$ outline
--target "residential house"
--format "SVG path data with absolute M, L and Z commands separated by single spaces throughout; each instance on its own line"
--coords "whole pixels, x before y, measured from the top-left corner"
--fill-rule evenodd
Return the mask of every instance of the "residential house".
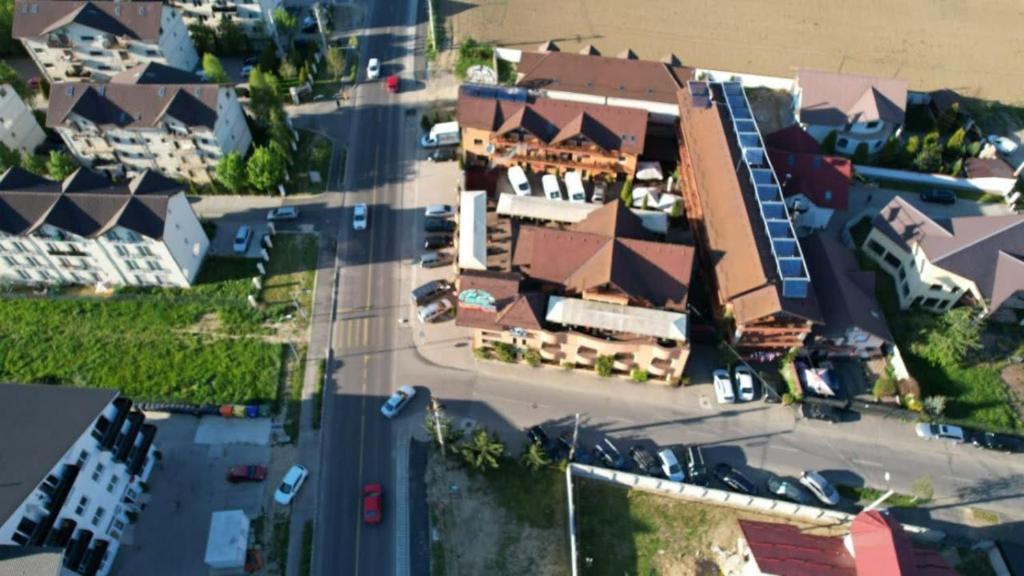
M 823 322 L 817 299 L 783 195 L 741 85 L 737 82 L 690 82 L 687 89 L 679 91 L 681 188 L 687 216 L 709 284 L 708 291 L 715 317 L 730 324 L 728 341 L 743 353 L 781 351 L 802 346 L 813 325 Z
M 689 353 L 687 302 L 694 250 L 689 246 L 659 242 L 643 225 L 642 221 L 617 199 L 590 213 L 586 218 L 565 228 L 513 224 L 512 260 L 507 270 L 463 270 L 459 277 L 457 325 L 474 329 L 474 347 L 489 348 L 502 343 L 537 352 L 544 362 L 593 369 L 603 355 L 611 358 L 614 372 L 628 374 L 635 369 L 644 370 L 650 377 L 672 381 L 682 376 Z
M 36 119 L 32 111 L 23 101 L 10 84 L 0 84 L 0 143 L 12 150 L 31 153 L 46 139 L 45 134 Z
M 853 155 L 860 144 L 866 144 L 866 153 L 873 154 L 878 152 L 889 138 L 898 132 L 904 123 L 907 100 L 907 84 L 904 80 L 845 74 L 815 70 L 801 69 L 798 73 L 794 89 L 794 110 L 799 124 L 820 143 L 832 132 L 836 132 L 835 150 L 846 155 Z
M 190 75 L 155 63 L 128 70 L 113 77 L 109 83 L 100 85 L 80 82 L 56 83 L 51 87 L 47 124 L 59 133 L 74 156 L 84 165 L 116 175 L 124 173 L 131 176 L 150 169 L 168 176 L 206 185 L 213 179 L 219 158 L 232 151 L 245 155 L 253 139 L 234 88 L 230 86 L 195 82 L 181 83 Z
M 806 346 L 810 350 L 824 353 L 830 356 L 845 356 L 867 358 L 884 355 L 894 342 L 883 312 L 875 297 L 875 273 L 861 269 L 853 252 L 831 237 L 819 232 L 801 239 L 801 244 L 811 279 L 822 312 L 824 324 L 814 326 Z
M 943 312 L 958 304 L 976 304 L 995 319 L 1015 321 L 1019 319 L 1024 306 L 1024 215 L 978 216 L 933 219 L 897 195 L 873 218 L 871 229 L 861 249 L 894 279 L 901 310 L 919 306 L 934 312 Z
M 156 1 L 143 0 L 130 2 L 66 0 L 15 0 L 13 36 L 22 41 L 26 50 L 51 83 L 80 77 L 102 82 L 120 71 L 150 62 L 157 62 L 185 70 L 194 70 L 198 64 L 198 56 L 181 16 L 175 8 Z
M 825 228 L 835 211 L 844 211 L 848 208 L 849 187 L 852 176 L 852 161 L 838 156 L 821 154 L 819 143 L 798 125 L 793 125 L 768 135 L 764 138 L 770 160 L 790 210 L 795 216 L 795 225 L 798 232 Z
M 149 170 L 123 184 L 112 184 L 105 176 L 81 168 L 62 182 L 50 181 L 13 166 L 0 177 L 0 278 L 9 282 L 32 284 L 103 284 L 109 286 L 169 286 L 188 287 L 194 282 L 209 246 L 209 241 L 185 196 L 183 186 Z
M 1015 171 L 1002 157 L 994 156 L 992 157 L 982 157 L 970 158 L 963 164 L 965 176 L 971 180 L 974 185 L 990 193 L 1002 195 L 1008 203 L 1012 203 L 1020 196 L 1014 190 L 1018 184 L 1018 177 L 1024 170 L 1024 163 Z
M 169 4 L 177 8 L 180 12 L 186 25 L 201 24 L 216 29 L 221 19 L 230 20 L 237 24 L 246 36 L 254 40 L 269 40 L 277 42 L 278 33 L 273 16 L 275 10 L 283 6 L 282 0 L 170 0 Z
M 30 574 L 47 574 L 54 561 L 53 548 L 62 551 L 65 573 L 103 576 L 109 573 L 130 517 L 141 512 L 143 487 L 154 467 L 156 426 L 146 423 L 143 412 L 132 410 L 132 403 L 115 390 L 67 386 L 0 384 L 0 436 L 3 440 L 4 465 L 0 472 L 0 545 L 27 547 L 26 551 L 45 547 L 45 554 L 35 554 L 39 571 Z
M 523 100 L 507 100 L 495 91 L 481 91 L 469 85 L 460 89 L 457 105 L 457 114 L 467 164 L 506 167 L 518 165 L 536 172 L 555 172 L 579 171 L 584 178 L 603 176 L 614 178 L 632 176 L 636 169 L 637 159 L 644 149 L 648 113 L 635 109 L 545 98 Z

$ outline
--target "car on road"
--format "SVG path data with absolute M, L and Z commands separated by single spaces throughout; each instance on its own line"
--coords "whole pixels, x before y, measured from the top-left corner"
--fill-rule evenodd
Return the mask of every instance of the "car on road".
M 640 445 L 633 445 L 628 452 L 630 457 L 633 462 L 636 469 L 640 474 L 657 477 L 661 475 L 661 471 L 659 463 L 651 453 Z
M 781 478 L 771 474 L 766 481 L 766 486 L 769 493 L 783 498 L 799 504 L 807 504 L 809 501 L 804 491 L 795 483 L 788 479 Z
M 742 365 L 736 367 L 734 371 L 738 399 L 745 402 L 754 400 L 756 395 L 753 375 L 751 371 L 748 367 Z
M 400 79 L 398 75 L 392 75 L 387 78 L 386 82 L 386 86 L 387 92 L 392 93 L 398 93 L 400 90 Z
M 665 448 L 658 452 L 658 456 L 663 473 L 669 480 L 677 482 L 684 482 L 686 478 L 685 473 L 674 453 L 671 449 Z
M 451 255 L 445 252 L 433 251 L 423 253 L 417 262 L 421 268 L 434 268 L 446 265 L 452 263 L 453 259 Z
M 988 136 L 986 140 L 995 147 L 998 152 L 1005 155 L 1013 154 L 1019 146 L 1009 138 L 993 134 Z
M 425 283 L 410 291 L 410 297 L 413 303 L 417 305 L 422 305 L 450 291 L 452 287 L 451 283 L 445 280 L 433 280 Z
M 364 485 L 362 493 L 363 495 L 363 522 L 370 525 L 375 525 L 380 523 L 382 519 L 382 486 L 376 483 Z
M 841 413 L 839 409 L 833 406 L 827 404 L 811 402 L 803 402 L 801 405 L 801 414 L 806 419 L 825 421 L 834 424 L 842 421 Z
M 424 216 L 428 218 L 433 217 L 449 217 L 454 215 L 454 210 L 451 205 L 443 204 L 428 205 L 424 211 Z
M 452 245 L 452 235 L 448 234 L 440 234 L 436 235 L 427 236 L 424 242 L 424 249 L 429 250 L 434 250 L 449 247 Z
M 729 464 L 725 463 L 718 463 L 713 470 L 713 474 L 718 481 L 733 491 L 749 495 L 756 495 L 758 491 L 756 485 L 740 472 Z
M 735 403 L 735 398 L 733 388 L 733 384 L 726 369 L 717 369 L 712 373 L 714 391 L 719 404 Z
M 226 475 L 226 480 L 231 483 L 256 482 L 264 480 L 267 475 L 267 467 L 258 465 L 237 465 L 229 468 Z
M 366 203 L 359 203 L 354 206 L 353 213 L 353 229 L 358 231 L 367 229 L 368 215 L 368 211 Z
M 615 445 L 606 437 L 602 443 L 595 444 L 594 449 L 595 458 L 606 467 L 619 470 L 625 469 L 626 463 L 625 457 L 621 454 Z
M 457 160 L 457 149 L 452 147 L 442 147 L 434 150 L 427 156 L 427 160 L 431 162 L 444 162 Z
M 689 445 L 685 451 L 686 463 L 688 482 L 700 486 L 707 486 L 710 481 L 702 450 L 698 445 Z
M 241 69 L 241 77 L 248 79 L 254 67 L 255 66 L 246 64 Z
M 516 195 L 521 196 L 528 196 L 532 195 L 532 190 L 530 184 L 523 168 L 519 166 L 511 166 L 507 172 L 507 178 Z
M 580 449 L 578 441 L 574 448 L 573 439 L 573 432 L 569 430 L 565 430 L 558 438 L 558 442 L 567 459 L 569 459 L 571 453 L 571 461 L 583 464 L 589 464 L 592 460 L 589 454 L 586 450 Z
M 267 218 L 268 221 L 295 220 L 298 216 L 300 211 L 296 207 L 290 206 L 283 206 L 268 211 Z
M 818 472 L 812 470 L 808 471 L 803 471 L 799 479 L 800 483 L 812 493 L 818 500 L 827 505 L 834 506 L 838 504 L 840 499 L 838 491 Z
M 456 228 L 455 222 L 451 220 L 439 218 L 427 218 L 424 222 L 424 230 L 427 232 L 453 232 Z
M 917 436 L 928 440 L 939 439 L 950 440 L 957 443 L 961 443 L 965 441 L 965 433 L 963 429 L 958 426 L 938 424 L 920 423 L 915 426 L 915 431 Z
M 367 65 L 366 72 L 366 76 L 367 80 L 375 80 L 379 78 L 380 74 L 380 62 L 378 58 L 370 58 Z
M 382 406 L 380 410 L 383 416 L 389 419 L 395 417 L 409 403 L 416 393 L 415 389 L 411 386 L 407 385 L 403 385 L 388 398 Z
M 1024 439 L 1017 437 L 1004 434 L 988 432 L 976 432 L 970 435 L 970 440 L 973 445 L 990 450 L 1008 453 L 1017 453 L 1024 452 Z
M 541 177 L 541 182 L 545 197 L 551 200 L 557 200 L 559 201 L 563 200 L 561 189 L 556 176 L 551 174 L 546 174 Z
M 452 302 L 447 299 L 442 299 L 430 303 L 417 309 L 417 318 L 424 323 L 429 323 L 439 319 L 447 313 L 453 308 Z
M 274 498 L 277 503 L 283 506 L 289 505 L 301 488 L 309 473 L 305 467 L 300 465 L 293 465 L 286 473 L 283 478 L 281 483 L 275 492 Z
M 238 229 L 235 235 L 233 245 L 233 252 L 237 254 L 245 254 L 247 251 L 253 235 L 253 232 L 251 227 L 247 225 L 241 225 Z
M 956 194 L 950 190 L 940 189 L 929 189 L 921 192 L 920 197 L 923 202 L 951 205 L 956 203 Z

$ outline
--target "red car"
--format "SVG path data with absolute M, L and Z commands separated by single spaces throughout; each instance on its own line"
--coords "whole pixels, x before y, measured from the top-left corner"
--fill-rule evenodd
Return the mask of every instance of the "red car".
M 364 486 L 363 491 L 363 519 L 366 524 L 374 525 L 381 523 L 382 507 L 382 488 L 380 484 L 369 484 Z
M 227 481 L 232 483 L 249 482 L 256 482 L 264 480 L 267 475 L 267 469 L 265 466 L 253 465 L 238 465 L 229 468 L 226 477 Z
M 400 88 L 400 79 L 398 75 L 392 75 L 387 78 L 386 83 L 386 88 L 389 93 L 398 93 Z

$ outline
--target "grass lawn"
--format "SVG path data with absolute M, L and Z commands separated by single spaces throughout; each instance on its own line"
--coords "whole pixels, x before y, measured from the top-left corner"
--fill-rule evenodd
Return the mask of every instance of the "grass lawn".
M 836 488 L 840 495 L 854 501 L 861 506 L 865 506 L 881 497 L 886 491 L 868 487 L 855 487 L 839 484 Z M 911 508 L 916 507 L 927 502 L 909 495 L 894 493 L 885 501 L 884 506 L 891 507 Z
M 295 163 L 289 172 L 291 179 L 286 186 L 289 193 L 319 193 L 324 191 L 329 173 L 333 144 L 328 138 L 306 130 L 299 130 L 299 136 L 298 149 L 294 156 Z M 318 171 L 320 175 L 320 183 L 310 183 L 308 176 L 309 171 Z
M 302 307 L 309 315 L 316 274 L 317 258 L 317 239 L 315 235 L 307 234 L 293 234 L 283 233 L 273 237 L 274 246 L 270 251 L 270 261 L 267 267 L 268 276 L 262 288 L 261 299 L 267 306 L 291 305 L 296 298 Z
M 545 529 L 562 526 L 565 522 L 565 493 L 564 472 L 552 467 L 544 468 L 533 474 L 518 466 L 517 462 L 505 460 L 498 469 L 485 472 L 483 476 L 491 491 L 501 506 L 507 511 L 513 514 L 516 520 L 532 527 Z

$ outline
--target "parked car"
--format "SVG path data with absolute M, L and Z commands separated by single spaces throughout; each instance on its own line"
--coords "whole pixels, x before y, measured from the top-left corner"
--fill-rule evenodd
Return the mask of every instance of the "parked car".
M 770 475 L 766 481 L 766 486 L 769 493 L 775 495 L 799 504 L 807 504 L 809 500 L 804 491 L 795 483 L 788 479 L 784 479 L 774 475 Z
M 542 427 L 538 425 L 535 425 L 527 430 L 527 434 L 530 442 L 539 445 L 543 451 L 550 452 L 552 448 L 552 443 L 549 437 Z
M 242 78 L 248 79 L 254 67 L 253 65 L 243 65 L 240 72 Z
M 581 203 L 586 203 L 586 193 L 580 172 L 570 171 L 565 174 L 564 179 L 566 185 L 567 193 L 570 202 Z
M 842 419 L 840 410 L 833 406 L 827 404 L 807 402 L 801 403 L 801 413 L 804 418 L 808 419 L 825 421 L 833 424 L 841 421 Z
M 427 218 L 424 222 L 424 230 L 427 232 L 453 232 L 456 228 L 455 222 L 451 220 L 439 218 Z
M 957 426 L 940 424 L 918 423 L 915 428 L 916 435 L 927 440 L 938 439 L 950 440 L 960 444 L 965 441 L 965 434 L 963 429 Z
M 619 470 L 624 469 L 626 463 L 625 459 L 615 446 L 606 438 L 603 443 L 599 443 L 595 444 L 593 451 L 596 460 L 606 467 Z
M 638 445 L 634 445 L 629 450 L 629 455 L 633 462 L 637 471 L 642 474 L 655 477 L 660 476 L 661 470 L 657 460 L 648 450 Z
M 375 525 L 380 523 L 382 519 L 382 486 L 375 483 L 373 484 L 368 484 L 363 487 L 363 522 L 370 525 Z
M 606 186 L 604 183 L 596 182 L 594 185 L 593 193 L 591 198 L 591 202 L 595 204 L 603 204 L 605 201 L 606 190 Z
M 420 268 L 433 268 L 452 263 L 453 259 L 450 254 L 444 252 L 430 251 L 421 255 L 419 262 Z
M 986 140 L 995 147 L 998 152 L 1005 155 L 1009 155 L 1014 153 L 1019 146 L 1009 138 L 993 134 L 988 136 Z
M 398 93 L 400 90 L 400 79 L 398 75 L 392 75 L 387 78 L 386 85 L 387 92 L 392 93 Z
M 523 168 L 518 166 L 513 166 L 507 169 L 507 178 L 516 195 L 521 196 L 528 196 L 532 195 L 532 192 L 530 184 Z
M 256 66 L 259 62 L 259 56 L 249 56 L 244 58 L 242 62 L 244 66 L 245 65 Z
M 417 305 L 422 305 L 450 291 L 452 287 L 451 283 L 445 280 L 431 280 L 410 291 L 410 295 L 412 302 Z
M 403 385 L 388 398 L 382 406 L 380 410 L 383 416 L 390 419 L 396 416 L 409 403 L 416 393 L 415 389 L 411 386 L 407 385 Z
M 613 461 L 613 467 L 620 470 L 625 470 L 627 465 L 626 457 L 619 451 L 617 447 L 607 436 L 604 440 L 604 444 Z
M 248 251 L 249 244 L 252 238 L 253 234 L 252 228 L 247 225 L 241 225 L 238 229 L 234 238 L 233 247 L 233 252 L 237 254 L 244 254 Z
M 661 464 L 662 470 L 666 478 L 672 481 L 681 482 L 685 482 L 685 473 L 679 463 L 674 453 L 671 449 L 667 448 L 658 452 L 658 456 Z
M 267 217 L 267 221 L 293 220 L 297 218 L 299 214 L 299 210 L 295 207 L 291 206 L 283 206 L 278 208 L 273 209 L 268 212 Z
M 970 436 L 970 440 L 973 445 L 990 450 L 1008 453 L 1015 453 L 1024 452 L 1024 439 L 1010 435 L 988 432 L 976 432 Z
M 926 202 L 951 205 L 956 203 L 956 194 L 950 190 L 940 189 L 930 189 L 921 192 L 920 197 L 922 201 Z
M 687 447 L 685 451 L 688 482 L 700 486 L 708 486 L 709 480 L 707 469 L 701 447 L 696 445 L 692 445 Z
M 574 450 L 573 441 L 573 434 L 571 430 L 566 430 L 559 436 L 558 441 L 567 458 L 571 457 L 571 461 L 583 464 L 589 464 L 592 460 L 590 456 L 586 450 L 580 449 L 578 442 Z
M 822 475 L 815 471 L 804 471 L 799 480 L 802 485 L 806 488 L 819 500 L 823 503 L 830 506 L 834 506 L 838 504 L 840 499 L 838 492 Z
M 421 322 L 426 323 L 434 322 L 450 311 L 453 307 L 452 303 L 447 299 L 441 299 L 420 307 L 417 310 L 417 317 Z
M 424 216 L 428 218 L 435 217 L 449 217 L 454 215 L 454 210 L 451 205 L 443 204 L 428 205 L 424 211 Z
M 442 147 L 434 150 L 427 156 L 427 160 L 431 162 L 444 162 L 457 160 L 457 149 L 452 147 Z
M 716 479 L 733 491 L 749 495 L 756 495 L 758 491 L 756 485 L 740 472 L 729 464 L 725 463 L 719 463 L 714 467 L 713 472 Z
M 551 174 L 546 174 L 541 177 L 541 182 L 545 197 L 551 200 L 563 200 L 561 189 L 556 176 Z
M 226 480 L 231 483 L 252 482 L 263 481 L 267 475 L 267 467 L 258 465 L 237 465 L 229 468 L 226 475 Z
M 723 404 L 732 403 L 736 402 L 733 390 L 733 385 L 728 372 L 724 369 L 718 369 L 713 372 L 713 386 L 718 403 Z
M 368 217 L 368 211 L 366 203 L 359 203 L 354 206 L 353 213 L 353 229 L 359 231 L 367 229 Z
M 452 245 L 452 235 L 446 234 L 427 236 L 424 242 L 424 249 L 428 250 L 432 250 L 449 247 Z
M 378 58 L 370 58 L 367 65 L 366 72 L 366 76 L 367 80 L 375 80 L 379 78 L 380 74 L 380 62 Z
M 754 378 L 750 369 L 744 365 L 740 365 L 735 368 L 734 372 L 738 397 L 740 401 L 753 401 L 756 395 L 755 390 Z
M 289 505 L 302 486 L 309 473 L 305 467 L 300 465 L 293 465 L 286 473 L 283 478 L 281 483 L 275 492 L 274 498 L 277 503 L 283 506 Z

